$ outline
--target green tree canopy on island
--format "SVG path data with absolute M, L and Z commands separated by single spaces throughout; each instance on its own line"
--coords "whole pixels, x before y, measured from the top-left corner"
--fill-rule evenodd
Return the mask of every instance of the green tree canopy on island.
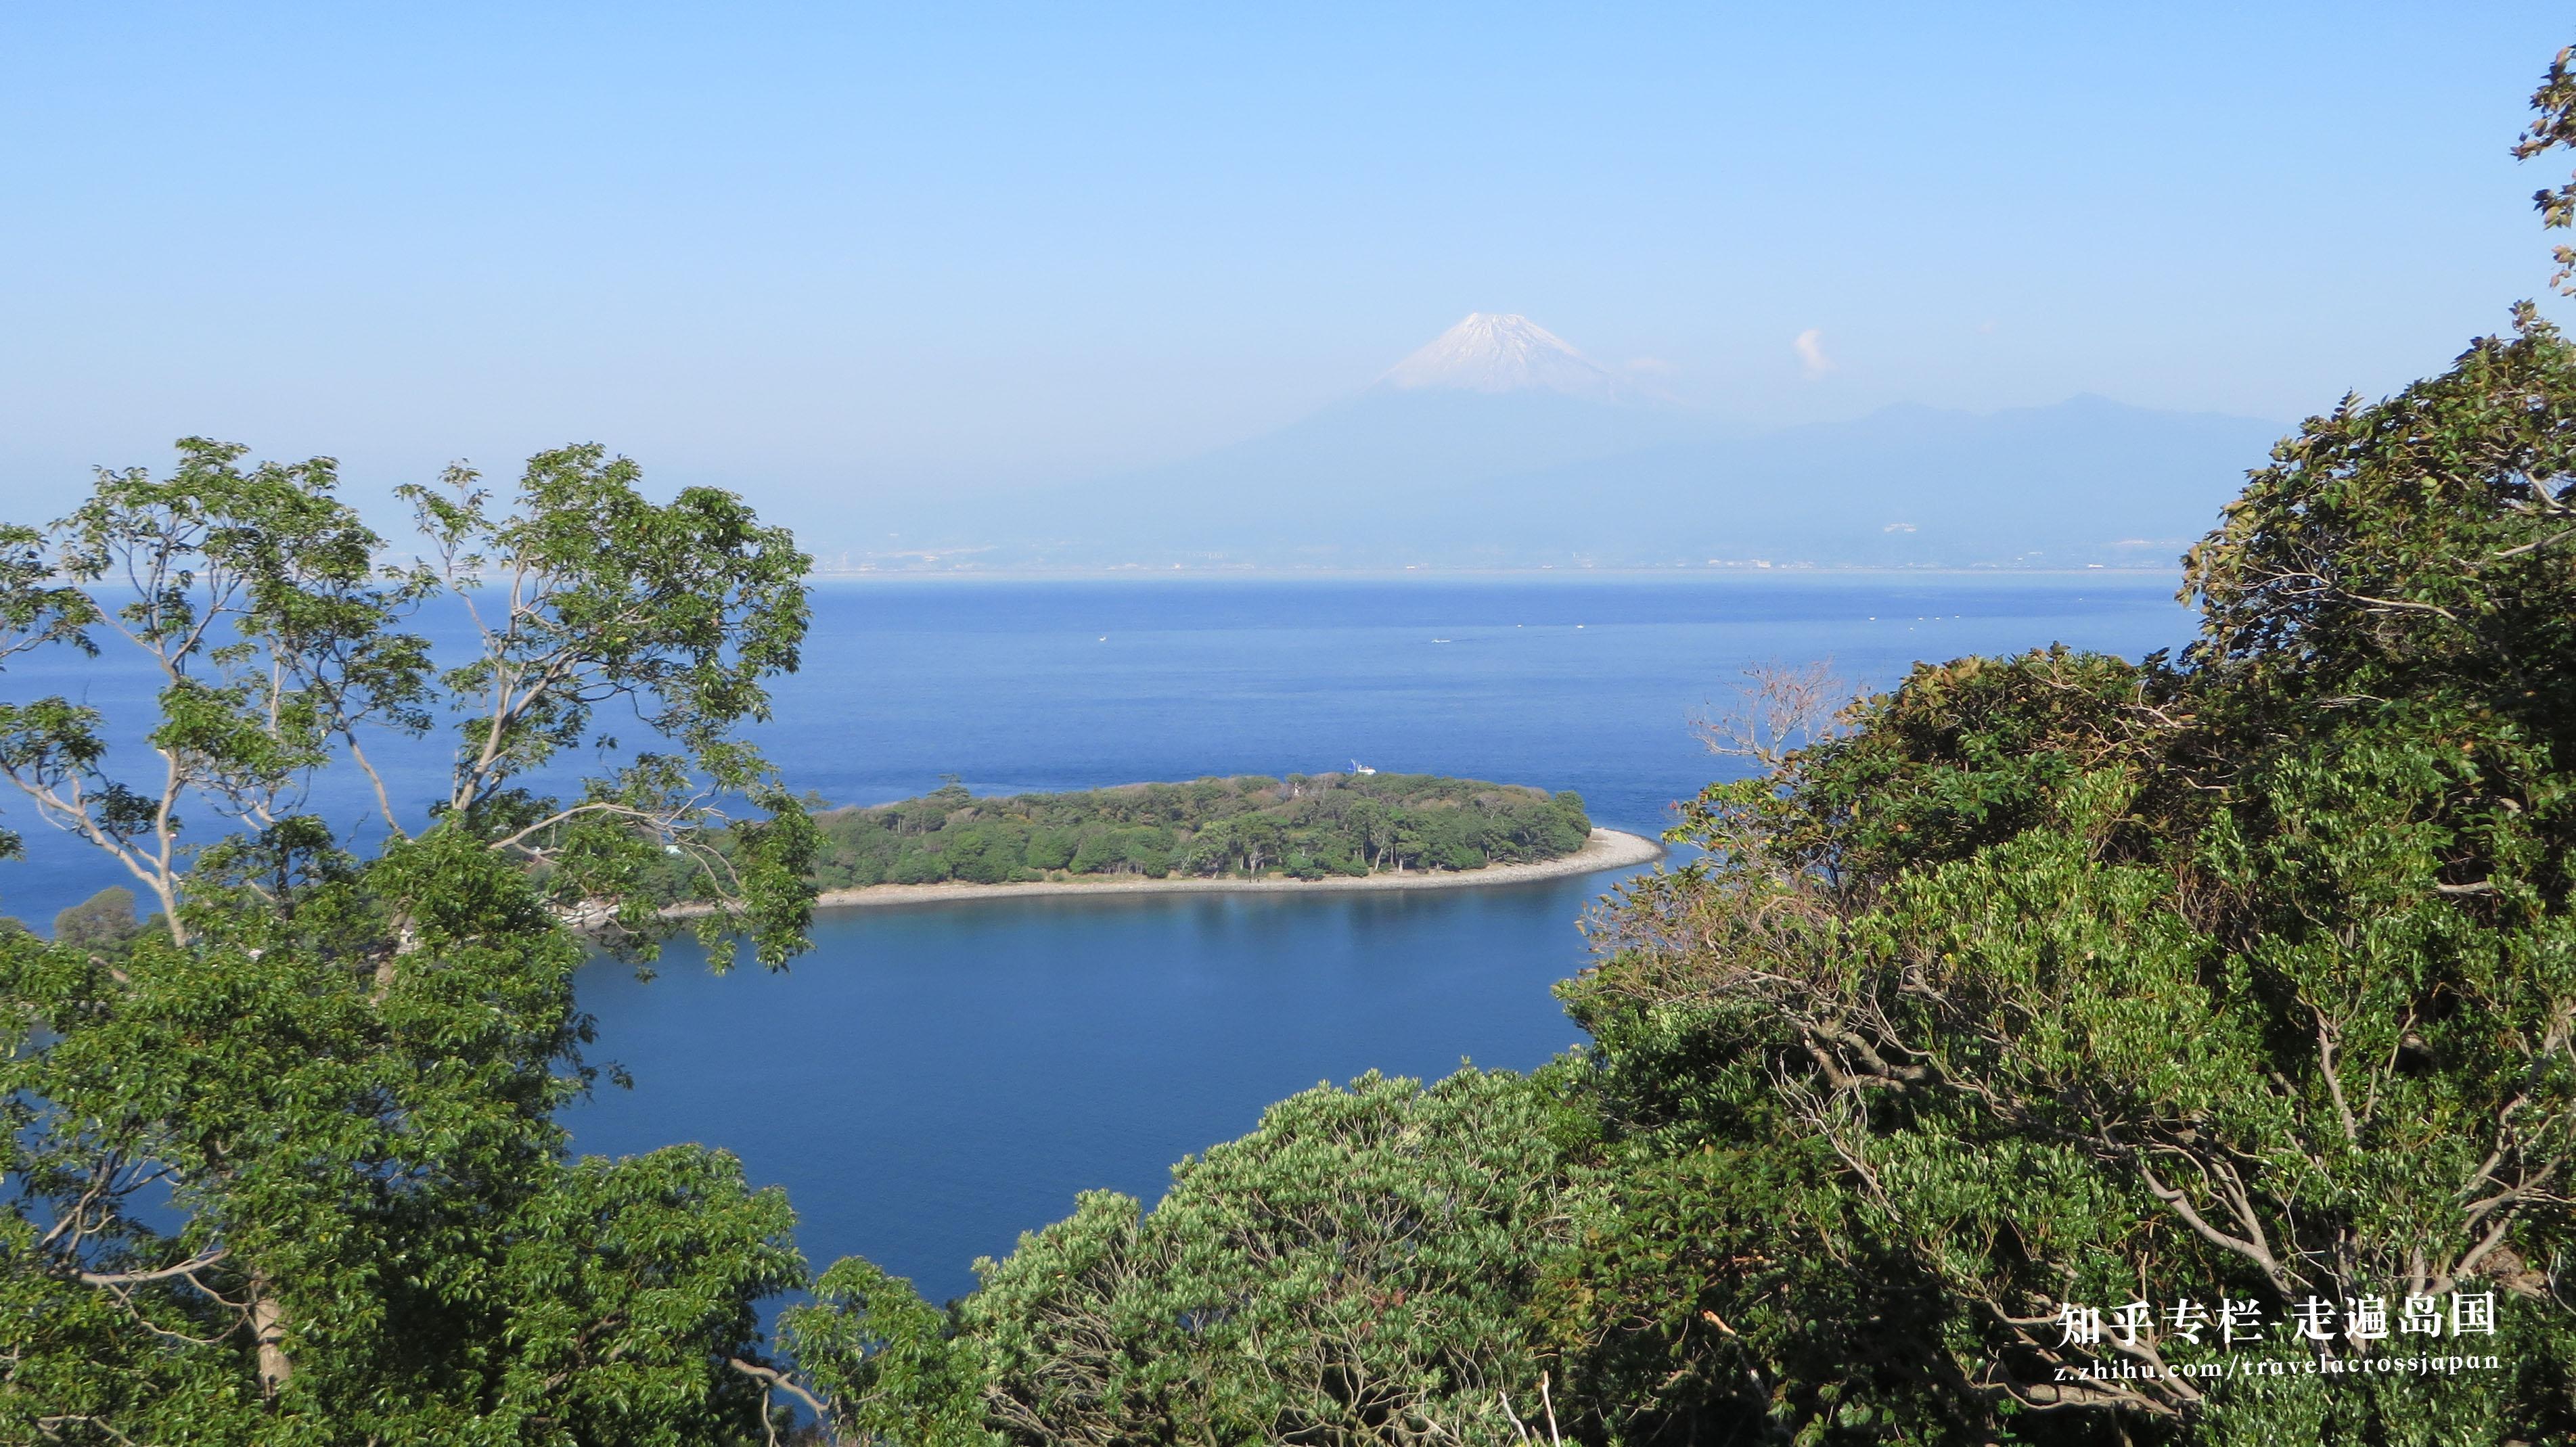
M 1183 784 L 1139 784 L 1079 792 L 978 798 L 956 783 L 922 797 L 883 806 L 834 810 L 816 816 L 821 838 L 813 875 L 823 889 L 959 881 L 997 883 L 1070 875 L 1256 877 L 1274 872 L 1304 879 L 1414 870 L 1461 870 L 1562 857 L 1582 849 L 1592 828 L 1578 794 L 1428 775 L 1323 773 L 1315 775 L 1210 777 Z

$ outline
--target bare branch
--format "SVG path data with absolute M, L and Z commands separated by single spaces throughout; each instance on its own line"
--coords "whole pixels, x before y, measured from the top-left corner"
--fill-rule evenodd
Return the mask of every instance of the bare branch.
M 218 1248 L 173 1266 L 145 1272 L 115 1273 L 79 1272 L 77 1278 L 82 1284 L 101 1287 L 130 1286 L 186 1277 L 226 1259 L 230 1252 L 224 1248 Z
M 1694 731 L 1712 754 L 1750 759 L 1767 769 L 1776 769 L 1788 756 L 1821 738 L 1855 690 L 1833 674 L 1830 659 L 1795 668 L 1778 662 L 1752 664 L 1742 671 L 1748 682 L 1738 686 L 1736 708 L 1718 716 L 1703 714 L 1692 719 Z

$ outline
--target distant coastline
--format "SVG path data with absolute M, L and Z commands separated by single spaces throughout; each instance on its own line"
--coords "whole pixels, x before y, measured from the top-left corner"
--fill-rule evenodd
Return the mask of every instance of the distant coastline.
M 1003 898 L 1214 892 L 1324 893 L 1351 891 L 1498 886 L 1588 874 L 1654 862 L 1666 853 L 1662 844 L 1635 834 L 1595 827 L 1584 845 L 1573 854 L 1538 862 L 1495 864 L 1468 870 L 1419 870 L 1322 879 L 1169 877 L 1158 879 L 1126 875 L 1008 883 L 883 884 L 824 891 L 816 898 L 817 909 L 832 909 L 944 904 Z M 695 913 L 700 907 L 674 907 L 672 914 Z

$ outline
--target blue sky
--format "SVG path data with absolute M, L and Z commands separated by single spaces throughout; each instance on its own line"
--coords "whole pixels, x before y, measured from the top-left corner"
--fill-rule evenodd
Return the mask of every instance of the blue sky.
M 2550 270 L 2528 193 L 2563 174 L 2508 158 L 2534 78 L 2576 28 L 2552 5 L 1662 6 L 221 6 L 7 6 L 0 25 L 0 513 L 46 514 L 99 464 L 159 464 L 172 436 L 205 431 L 275 454 L 334 453 L 368 492 L 465 456 L 498 471 L 541 445 L 597 438 L 671 482 L 720 482 L 809 525 L 882 494 L 1016 485 L 1178 457 L 1280 424 L 1348 392 L 1470 310 L 1517 311 L 1740 427 L 1855 415 L 1897 401 L 1986 410 L 2096 392 L 2143 405 L 2289 418 L 2435 370 Z

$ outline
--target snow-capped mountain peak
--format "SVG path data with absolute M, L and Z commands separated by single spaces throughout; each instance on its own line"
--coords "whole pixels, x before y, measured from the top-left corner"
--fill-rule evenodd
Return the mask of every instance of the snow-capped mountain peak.
M 1596 400 L 1613 400 L 1622 390 L 1616 377 L 1553 334 L 1518 314 L 1477 313 L 1469 316 L 1383 374 L 1377 385 L 1400 390 L 1433 389 L 1495 393 L 1540 390 Z

